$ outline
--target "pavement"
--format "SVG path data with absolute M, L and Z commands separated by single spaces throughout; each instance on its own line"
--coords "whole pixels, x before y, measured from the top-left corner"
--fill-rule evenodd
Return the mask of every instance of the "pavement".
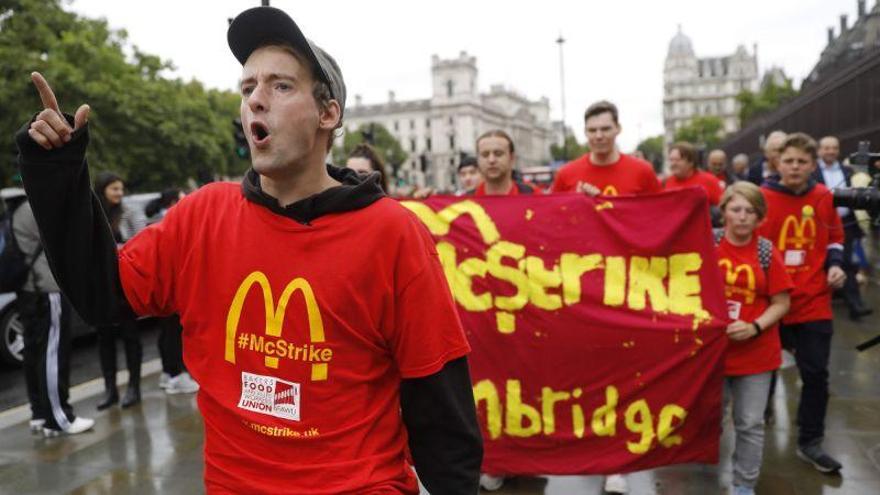
M 94 431 L 77 436 L 47 439 L 29 434 L 26 411 L 19 407 L 0 412 L 0 494 L 202 494 L 202 420 L 193 395 L 168 396 L 158 388 L 158 363 L 151 362 L 144 366 L 143 402 L 127 411 L 115 408 L 99 413 L 94 411 L 102 388 L 93 382 L 82 384 L 73 395 L 75 410 L 97 420 Z M 831 398 L 826 430 L 825 448 L 845 465 L 841 475 L 822 475 L 796 457 L 794 420 L 799 384 L 795 367 L 783 369 L 774 401 L 777 413 L 776 423 L 767 427 L 764 463 L 756 493 L 778 495 L 812 495 L 827 494 L 880 495 L 880 346 L 858 353 L 853 347 L 880 332 L 880 316 L 875 314 L 856 324 L 842 317 L 836 318 L 831 361 Z M 726 494 L 730 481 L 731 433 L 727 427 L 722 442 L 720 466 L 681 465 L 628 475 L 631 495 Z M 602 494 L 602 478 L 593 475 L 511 478 L 500 491 L 492 492 L 501 495 L 568 494 Z M 880 311 L 880 290 L 874 286 L 866 295 L 870 305 Z M 843 308 L 835 306 L 841 316 L 846 314 Z

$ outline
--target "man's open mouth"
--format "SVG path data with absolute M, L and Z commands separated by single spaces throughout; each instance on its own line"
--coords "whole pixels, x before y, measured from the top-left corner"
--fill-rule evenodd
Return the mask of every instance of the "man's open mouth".
M 261 144 L 265 142 L 268 138 L 270 134 L 268 128 L 264 124 L 257 122 L 252 122 L 250 128 L 250 129 L 254 144 Z

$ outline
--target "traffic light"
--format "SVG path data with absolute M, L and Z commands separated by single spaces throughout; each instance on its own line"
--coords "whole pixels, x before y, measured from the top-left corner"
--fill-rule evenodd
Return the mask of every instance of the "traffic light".
M 249 159 L 250 155 L 249 145 L 243 129 L 241 119 L 237 117 L 233 121 L 234 130 L 235 150 L 238 157 L 242 159 Z

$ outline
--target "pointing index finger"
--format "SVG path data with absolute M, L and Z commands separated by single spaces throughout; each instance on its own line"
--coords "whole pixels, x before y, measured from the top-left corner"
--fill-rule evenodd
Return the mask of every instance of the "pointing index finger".
M 61 113 L 57 100 L 51 88 L 43 76 L 38 72 L 32 72 L 31 78 L 40 96 L 42 103 L 45 108 L 53 110 L 59 114 Z

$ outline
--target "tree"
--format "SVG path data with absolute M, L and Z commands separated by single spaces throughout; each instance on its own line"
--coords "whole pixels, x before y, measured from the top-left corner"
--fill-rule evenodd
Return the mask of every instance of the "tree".
M 636 149 L 642 153 L 647 161 L 653 164 L 655 170 L 658 170 L 662 165 L 664 161 L 664 135 L 657 135 L 659 136 L 650 137 L 643 140 L 638 144 Z
M 793 88 L 792 79 L 782 77 L 782 83 L 778 84 L 776 78 L 770 77 L 766 77 L 762 83 L 760 90 L 756 93 L 746 90 L 739 93 L 736 98 L 740 106 L 739 116 L 741 128 L 745 125 L 748 121 L 759 115 L 767 113 L 772 111 L 784 103 L 795 97 L 799 93 Z
M 382 124 L 370 122 L 360 125 L 357 130 L 345 133 L 342 147 L 334 147 L 333 152 L 334 162 L 343 166 L 347 157 L 358 144 L 366 142 L 375 148 L 390 169 L 391 177 L 396 178 L 400 166 L 408 159 L 408 155 L 399 142 Z
M 687 124 L 678 129 L 675 134 L 675 141 L 683 141 L 688 142 L 698 147 L 702 147 L 709 149 L 717 147 L 723 139 L 723 123 L 720 118 L 713 116 L 700 116 L 694 118 Z
M 64 111 L 73 111 L 80 103 L 88 103 L 92 108 L 89 124 L 91 141 L 87 157 L 93 170 L 113 170 L 126 178 L 129 187 L 135 190 L 157 190 L 173 185 L 184 185 L 190 178 L 240 174 L 248 164 L 235 155 L 231 121 L 238 114 L 239 96 L 232 92 L 205 89 L 200 82 L 166 78 L 162 75 L 173 68 L 170 63 L 133 47 L 129 49 L 126 32 L 111 30 L 105 21 L 85 18 L 63 10 L 61 0 L 3 0 L 0 4 L 0 132 L 10 140 L 16 131 L 41 108 L 40 100 L 30 81 L 29 72 L 40 71 L 50 83 Z M 2 147 L 5 183 L 15 172 L 15 147 L 7 140 L 8 146 Z
M 550 145 L 550 150 L 551 156 L 554 161 L 568 161 L 583 155 L 591 150 L 588 145 L 578 143 L 574 135 L 570 133 L 566 133 L 565 141 L 563 147 L 555 143 Z

